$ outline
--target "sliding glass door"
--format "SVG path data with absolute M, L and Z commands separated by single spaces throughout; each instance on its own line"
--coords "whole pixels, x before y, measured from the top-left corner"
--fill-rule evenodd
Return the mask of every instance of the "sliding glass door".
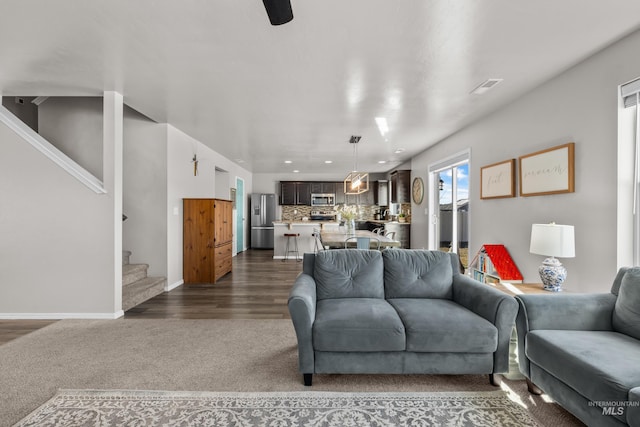
M 458 156 L 450 162 L 441 162 L 438 167 L 430 166 L 431 186 L 431 204 L 430 248 L 459 254 L 462 265 L 466 269 L 468 265 L 469 229 L 469 157 L 467 152 L 465 156 Z

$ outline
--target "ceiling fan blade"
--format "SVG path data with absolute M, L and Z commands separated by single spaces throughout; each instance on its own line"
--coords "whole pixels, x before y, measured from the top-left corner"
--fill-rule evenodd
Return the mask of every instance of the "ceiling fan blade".
M 264 5 L 270 21 L 271 25 L 279 25 L 287 23 L 293 19 L 293 15 L 290 0 L 263 0 Z

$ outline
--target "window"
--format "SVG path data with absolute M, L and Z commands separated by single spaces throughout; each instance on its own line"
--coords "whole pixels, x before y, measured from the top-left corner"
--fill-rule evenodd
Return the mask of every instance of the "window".
M 640 265 L 640 111 L 639 107 L 640 101 L 640 78 L 620 86 L 619 96 L 618 127 L 618 207 L 617 211 L 618 227 L 617 245 L 618 249 L 617 253 L 618 266 Z

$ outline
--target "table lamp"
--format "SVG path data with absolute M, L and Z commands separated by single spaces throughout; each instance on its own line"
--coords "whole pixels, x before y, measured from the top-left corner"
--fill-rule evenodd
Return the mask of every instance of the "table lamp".
M 566 268 L 554 257 L 567 258 L 575 257 L 574 226 L 551 223 L 549 224 L 533 224 L 531 232 L 530 253 L 547 256 L 538 270 L 543 284 L 543 289 L 548 291 L 557 292 L 562 291 L 562 285 L 566 278 L 567 273 Z

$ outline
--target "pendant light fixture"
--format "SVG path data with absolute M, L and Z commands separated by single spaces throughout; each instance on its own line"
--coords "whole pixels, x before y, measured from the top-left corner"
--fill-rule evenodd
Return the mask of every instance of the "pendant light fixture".
M 344 180 L 344 193 L 348 195 L 357 195 L 369 191 L 369 174 L 365 172 L 359 172 L 357 165 L 357 146 L 362 136 L 351 136 L 349 143 L 353 144 L 354 154 L 354 167 Z

